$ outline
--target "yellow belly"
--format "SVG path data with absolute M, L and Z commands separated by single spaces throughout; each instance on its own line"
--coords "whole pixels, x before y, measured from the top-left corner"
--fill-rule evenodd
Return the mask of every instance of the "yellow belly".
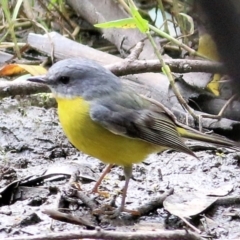
M 137 139 L 133 139 L 114 134 L 92 120 L 89 115 L 89 103 L 80 98 L 70 99 L 63 99 L 57 97 L 59 118 L 64 131 L 70 142 L 79 150 L 104 162 L 126 166 L 135 163 L 142 162 L 149 154 L 163 150 L 161 148 L 151 144 Z

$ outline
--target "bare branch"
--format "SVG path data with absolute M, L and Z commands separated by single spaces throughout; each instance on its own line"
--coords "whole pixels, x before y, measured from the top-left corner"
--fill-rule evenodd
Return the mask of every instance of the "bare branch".
M 0 84 L 0 98 L 19 95 L 26 95 L 45 92 L 50 92 L 50 90 L 46 85 L 33 83 L 28 82 L 8 81 L 1 81 Z
M 69 232 L 52 233 L 43 235 L 39 235 L 26 237 L 17 237 L 5 238 L 5 240 L 61 240 L 74 239 L 91 238 L 97 239 L 126 240 L 136 240 L 134 239 L 143 240 L 149 240 L 147 239 L 156 240 L 180 240 L 178 239 L 187 240 L 204 240 L 199 235 L 189 231 L 181 230 L 170 231 L 163 230 L 147 231 L 129 232 L 107 231 L 100 229 L 91 231 L 87 230 L 80 230 L 74 233 L 73 231 Z
M 158 60 L 136 60 L 132 61 L 131 59 L 126 58 L 126 60 L 109 65 L 104 66 L 107 68 L 115 74 L 115 75 L 120 76 L 131 74 L 143 73 L 150 72 L 161 72 L 161 65 Z M 216 73 L 214 72 L 223 73 L 224 69 L 223 64 L 214 62 L 198 60 L 166 60 L 166 64 L 168 64 L 173 72 L 183 73 L 190 72 L 205 72 Z M 25 95 L 37 93 L 42 92 L 49 92 L 49 88 L 42 84 L 38 84 L 26 82 L 2 81 L 4 82 L 0 82 L 0 98 L 18 95 Z
M 216 62 L 201 60 L 192 60 L 178 59 L 174 60 L 172 59 L 170 60 L 165 60 L 165 63 L 170 67 L 172 72 L 179 73 L 197 72 L 218 73 L 225 73 L 225 69 L 223 65 L 223 64 Z M 126 60 L 112 64 L 106 66 L 109 70 L 113 72 L 115 75 L 120 76 L 131 74 L 134 74 L 150 72 L 162 72 L 161 68 L 162 68 L 161 64 L 160 64 L 159 60 L 141 60 L 129 61 L 126 57 Z
M 69 223 L 77 225 L 81 225 L 85 226 L 89 229 L 95 229 L 95 228 L 90 222 L 85 219 L 78 216 L 78 217 L 73 216 L 73 215 L 61 212 L 57 210 L 49 209 L 45 209 L 42 211 L 45 215 L 46 214 L 53 219 L 60 221 Z

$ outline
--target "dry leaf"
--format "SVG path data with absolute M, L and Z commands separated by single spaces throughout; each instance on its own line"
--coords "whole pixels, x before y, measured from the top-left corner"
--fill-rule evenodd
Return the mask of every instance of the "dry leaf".
M 9 76 L 18 75 L 26 72 L 29 73 L 34 76 L 46 74 L 47 70 L 41 66 L 39 65 L 35 65 L 17 64 L 10 64 L 3 66 L 0 70 L 0 76 Z
M 214 203 L 218 198 L 216 197 L 210 197 L 200 193 L 193 193 L 187 192 L 189 193 L 183 192 L 179 192 L 172 195 L 171 195 L 166 198 L 163 203 L 164 208 L 172 214 L 181 217 L 189 218 L 189 217 L 197 215 L 201 213 Z

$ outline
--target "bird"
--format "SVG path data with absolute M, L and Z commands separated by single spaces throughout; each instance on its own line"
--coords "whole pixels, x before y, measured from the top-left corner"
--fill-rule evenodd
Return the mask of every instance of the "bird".
M 179 151 L 190 155 L 196 157 L 185 143 L 183 138 L 190 138 L 201 141 L 209 142 L 226 146 L 235 146 L 235 142 L 224 138 L 208 135 L 200 132 L 192 131 L 187 127 L 178 126 L 171 116 L 165 109 L 128 88 L 120 79 L 107 69 L 96 62 L 85 58 L 68 58 L 57 62 L 49 69 L 47 75 L 30 77 L 28 81 L 45 84 L 50 88 L 58 104 L 58 114 L 60 122 L 64 132 L 71 143 L 79 150 L 90 156 L 94 157 L 107 164 L 115 164 L 123 167 L 125 178 L 125 183 L 122 194 L 121 204 L 116 210 L 113 215 L 117 217 L 123 212 L 125 204 L 129 182 L 132 176 L 132 168 L 133 164 L 142 163 L 151 153 L 158 153 L 168 149 Z

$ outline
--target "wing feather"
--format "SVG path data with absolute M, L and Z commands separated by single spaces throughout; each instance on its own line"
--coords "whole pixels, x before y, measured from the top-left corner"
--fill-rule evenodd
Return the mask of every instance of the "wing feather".
M 163 112 L 155 111 L 155 109 L 150 107 L 150 105 L 146 105 L 142 104 L 138 105 L 136 109 L 133 108 L 134 104 L 129 99 L 125 99 L 126 101 L 122 101 L 121 104 L 112 97 L 107 101 L 100 101 L 92 103 L 90 109 L 90 115 L 92 120 L 96 122 L 113 133 L 127 137 L 133 138 L 137 138 L 150 143 L 184 152 L 189 154 L 194 155 L 192 151 L 185 145 L 178 133 L 175 124 L 167 114 Z M 138 104 L 141 103 L 138 99 Z

